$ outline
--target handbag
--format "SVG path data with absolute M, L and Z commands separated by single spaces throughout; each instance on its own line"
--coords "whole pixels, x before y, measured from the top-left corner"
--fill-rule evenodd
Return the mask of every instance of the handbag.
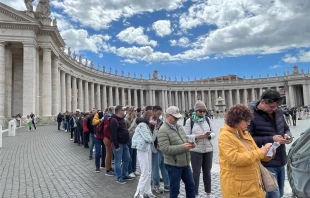
M 262 162 L 258 162 L 261 174 L 261 182 L 262 188 L 263 188 L 265 192 L 272 192 L 278 188 L 278 185 L 277 180 L 274 174 L 264 167 L 261 163 Z M 244 145 L 249 151 L 251 151 L 250 147 L 248 145 L 244 140 L 239 134 L 237 130 L 237 136 Z

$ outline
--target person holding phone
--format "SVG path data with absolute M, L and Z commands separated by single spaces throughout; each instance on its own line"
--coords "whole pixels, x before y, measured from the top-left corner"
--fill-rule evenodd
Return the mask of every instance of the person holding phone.
M 215 134 L 213 131 L 210 120 L 209 118 L 205 116 L 207 110 L 205 105 L 202 101 L 198 100 L 195 105 L 195 112 L 193 112 L 190 118 L 186 120 L 185 128 L 185 132 L 189 140 L 191 140 L 197 146 L 190 150 L 191 158 L 191 163 L 193 171 L 193 175 L 195 183 L 195 194 L 197 198 L 199 195 L 199 181 L 201 169 L 202 169 L 203 173 L 204 190 L 207 198 L 213 197 L 211 194 L 211 173 L 213 154 L 213 148 L 212 144 L 210 140 L 214 138 Z

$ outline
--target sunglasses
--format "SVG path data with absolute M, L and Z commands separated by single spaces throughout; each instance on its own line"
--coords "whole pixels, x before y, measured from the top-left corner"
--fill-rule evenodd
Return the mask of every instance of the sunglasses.
M 204 110 L 196 110 L 200 113 L 206 113 L 206 111 Z

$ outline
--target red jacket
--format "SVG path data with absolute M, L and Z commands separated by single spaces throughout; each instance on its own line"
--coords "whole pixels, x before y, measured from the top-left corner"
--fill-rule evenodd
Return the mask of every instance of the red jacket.
M 89 131 L 88 127 L 87 126 L 87 118 L 84 118 L 83 121 L 83 131 L 84 133 L 88 133 Z

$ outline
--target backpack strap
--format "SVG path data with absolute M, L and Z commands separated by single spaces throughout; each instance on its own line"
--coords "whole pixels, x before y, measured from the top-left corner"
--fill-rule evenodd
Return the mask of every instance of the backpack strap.
M 190 133 L 192 136 L 192 131 L 194 124 L 194 122 L 192 118 L 190 118 L 191 126 L 191 133 Z

